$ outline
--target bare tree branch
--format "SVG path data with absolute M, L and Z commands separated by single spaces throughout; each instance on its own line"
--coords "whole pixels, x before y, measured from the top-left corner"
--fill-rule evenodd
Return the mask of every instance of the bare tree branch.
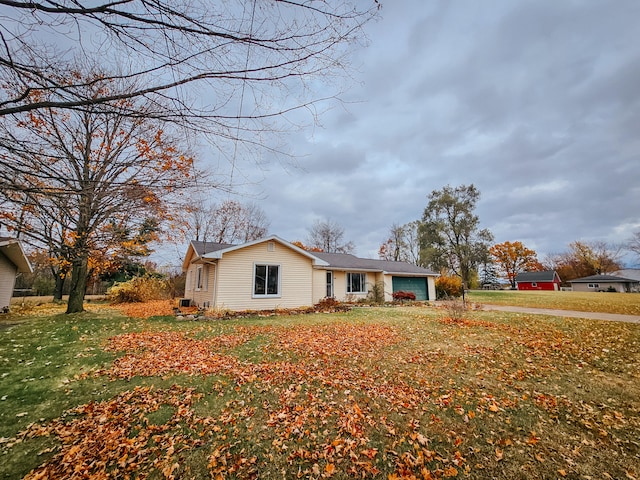
M 233 87 L 221 88 L 220 82 L 244 83 L 269 82 L 272 87 L 292 79 L 331 73 L 344 67 L 340 62 L 343 46 L 362 37 L 362 26 L 377 13 L 378 4 L 374 2 L 364 8 L 358 8 L 347 1 L 330 4 L 314 0 L 301 2 L 281 1 L 255 4 L 255 22 L 247 23 L 241 13 L 243 2 L 214 5 L 205 2 L 150 0 L 123 0 L 88 6 L 70 0 L 33 2 L 0 0 L 5 11 L 0 33 L 4 54 L 0 55 L 0 76 L 5 82 L 23 88 L 0 92 L 0 116 L 48 108 L 79 108 L 131 98 L 162 94 L 183 104 L 195 106 L 198 102 L 191 98 L 189 102 L 182 87 L 193 84 L 205 89 L 222 99 L 233 93 Z M 144 87 L 127 93 L 86 98 L 83 83 L 78 79 L 63 83 L 58 81 L 62 72 L 69 71 L 69 59 L 76 63 L 94 59 L 96 55 L 107 61 L 117 62 L 123 74 L 103 80 L 122 78 L 139 79 Z M 183 115 L 210 118 L 232 118 L 228 113 L 219 111 L 216 104 L 206 108 L 188 108 Z M 283 112 L 271 111 L 252 116 L 252 118 L 270 117 Z M 61 52 L 49 36 L 65 44 L 67 50 Z M 49 92 L 47 101 L 38 100 L 41 92 Z M 93 35 L 94 41 L 88 42 L 83 40 L 83 35 Z M 250 55 L 251 65 L 245 61 Z

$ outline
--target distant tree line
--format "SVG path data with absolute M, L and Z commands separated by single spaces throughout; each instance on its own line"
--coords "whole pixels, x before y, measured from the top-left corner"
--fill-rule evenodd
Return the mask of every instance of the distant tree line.
M 640 230 L 623 246 L 615 246 L 599 241 L 594 242 L 574 241 L 568 245 L 568 250 L 562 253 L 551 254 L 541 261 L 534 250 L 529 248 L 519 241 L 507 241 L 492 245 L 493 235 L 488 229 L 481 228 L 478 216 L 474 212 L 481 193 L 472 185 L 448 186 L 432 191 L 428 196 L 428 203 L 420 220 L 415 220 L 403 225 L 393 224 L 389 231 L 389 235 L 379 248 L 379 258 L 394 261 L 404 261 L 439 272 L 447 279 L 442 282 L 455 283 L 450 277 L 454 277 L 465 288 L 476 288 L 484 284 L 495 285 L 503 278 L 508 280 L 513 289 L 516 285 L 515 279 L 519 273 L 529 271 L 555 270 L 565 284 L 574 279 L 592 275 L 610 273 L 622 268 L 621 260 L 624 249 L 636 254 L 640 261 Z

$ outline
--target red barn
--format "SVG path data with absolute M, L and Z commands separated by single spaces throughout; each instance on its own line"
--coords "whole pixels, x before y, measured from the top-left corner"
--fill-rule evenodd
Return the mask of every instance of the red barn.
M 522 272 L 516 276 L 517 290 L 560 290 L 560 286 L 561 280 L 556 271 L 550 271 Z

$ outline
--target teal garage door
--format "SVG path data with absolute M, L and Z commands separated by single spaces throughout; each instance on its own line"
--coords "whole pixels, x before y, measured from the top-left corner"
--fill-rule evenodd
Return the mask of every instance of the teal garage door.
M 393 292 L 404 291 L 413 292 L 416 296 L 416 300 L 428 300 L 427 278 L 423 277 L 400 277 L 394 276 L 392 279 L 392 284 Z

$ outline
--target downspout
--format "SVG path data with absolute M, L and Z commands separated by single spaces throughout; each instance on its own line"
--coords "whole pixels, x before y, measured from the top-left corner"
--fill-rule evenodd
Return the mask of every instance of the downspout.
M 217 262 L 213 264 L 214 270 L 214 276 L 213 280 L 214 284 L 213 293 L 212 304 L 212 308 L 216 309 L 217 307 L 217 298 L 218 294 L 217 290 L 218 282 L 217 283 L 218 275 L 218 262 Z

